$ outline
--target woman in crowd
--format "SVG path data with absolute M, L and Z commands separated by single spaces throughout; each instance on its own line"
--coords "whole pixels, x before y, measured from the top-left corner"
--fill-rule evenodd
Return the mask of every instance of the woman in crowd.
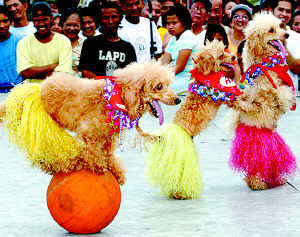
M 76 8 L 68 8 L 63 14 L 61 19 L 63 27 L 63 34 L 69 38 L 71 42 L 72 46 L 72 59 L 73 63 L 72 64 L 73 74 L 77 76 L 81 76 L 81 74 L 78 69 L 82 46 L 84 41 L 84 38 L 79 36 L 79 33 L 83 24 L 83 19 L 78 9 Z
M 97 30 L 98 26 L 98 21 L 96 17 L 91 8 L 87 7 L 81 9 L 81 14 L 83 18 L 83 21 L 82 30 L 80 33 L 80 35 L 87 37 L 95 36 L 100 34 L 101 33 Z
M 291 27 L 291 29 L 298 33 L 300 33 L 300 10 L 299 10 L 295 12 L 294 13 L 290 21 Z
M 189 12 L 186 7 L 180 6 L 175 6 L 166 12 L 163 16 L 163 20 L 164 21 L 169 33 L 173 36 L 170 40 L 166 48 L 162 61 L 163 63 L 167 64 L 171 63 L 175 68 L 175 73 L 176 75 L 171 87 L 177 94 L 185 94 L 188 90 L 189 83 L 190 79 L 190 74 L 189 72 L 192 68 L 192 57 L 193 53 L 197 51 L 197 42 L 194 35 L 191 30 L 191 26 L 192 22 L 191 17 Z
M 57 13 L 53 13 L 53 22 L 51 28 L 51 30 L 58 33 L 62 33 L 61 17 L 61 14 Z
M 161 16 L 158 22 L 158 25 L 162 25 L 159 30 L 160 36 L 161 34 L 162 44 L 163 52 L 164 52 L 167 45 L 168 45 L 169 41 L 172 37 L 173 36 L 169 34 L 166 28 L 165 22 L 162 22 L 163 15 L 171 8 L 173 8 L 178 3 L 174 0 L 161 0 Z M 163 38 L 162 36 L 163 33 Z
M 252 10 L 246 5 L 242 4 L 239 4 L 232 8 L 231 15 L 231 17 L 232 31 L 228 32 L 228 39 L 229 45 L 228 47 L 231 52 L 237 57 L 237 49 L 239 45 L 245 38 L 244 32 L 243 31 L 251 19 L 252 14 Z
M 231 9 L 235 6 L 237 5 L 236 0 L 225 0 L 223 4 L 224 4 L 224 15 L 222 19 L 222 23 L 223 25 L 231 27 L 230 16 L 231 18 Z

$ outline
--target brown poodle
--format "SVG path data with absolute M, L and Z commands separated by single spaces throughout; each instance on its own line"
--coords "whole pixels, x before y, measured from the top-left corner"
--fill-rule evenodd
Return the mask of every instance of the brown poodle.
M 216 99 L 214 100 L 212 96 L 202 96 L 197 93 L 190 91 L 187 95 L 185 100 L 176 113 L 173 119 L 173 122 L 183 128 L 192 136 L 198 135 L 202 130 L 206 128 L 215 117 L 221 104 L 225 102 L 230 104 L 233 101 L 229 100 Z M 234 62 L 235 59 L 233 55 L 224 51 L 225 47 L 223 43 L 216 40 L 208 43 L 197 52 L 194 58 L 195 66 L 194 73 L 192 73 L 191 83 L 197 83 L 201 85 L 205 85 L 210 89 L 214 88 L 213 84 L 218 78 L 213 77 L 211 82 L 209 82 L 209 78 L 217 72 L 226 72 L 230 69 L 230 65 Z M 235 84 L 231 79 L 225 78 L 225 73 L 221 75 L 219 87 L 214 89 L 222 90 L 224 87 L 227 92 L 226 88 L 231 88 L 236 95 L 240 95 L 241 94 L 238 88 L 234 88 Z M 203 75 L 203 79 L 200 81 L 196 79 L 197 75 Z
M 226 77 L 224 71 L 229 70 L 229 65 L 234 62 L 234 57 L 231 53 L 226 53 L 224 43 L 214 40 L 201 47 L 194 58 L 195 64 L 195 69 L 191 71 L 192 79 L 190 83 L 189 90 L 184 102 L 176 113 L 173 119 L 173 123 L 166 125 L 156 132 L 157 140 L 151 143 L 147 157 L 148 162 L 147 167 L 147 175 L 150 182 L 155 186 L 161 189 L 162 193 L 170 197 L 181 199 L 198 198 L 201 196 L 202 182 L 197 153 L 192 138 L 197 135 L 208 126 L 210 121 L 215 118 L 218 110 L 222 103 L 231 103 L 235 96 L 241 94 L 234 81 Z
M 255 190 L 275 187 L 285 183 L 288 176 L 295 172 L 297 166 L 295 158 L 283 140 L 276 131 L 277 123 L 278 119 L 285 113 L 295 107 L 295 94 L 292 79 L 288 76 L 287 71 L 288 67 L 286 63 L 285 55 L 286 51 L 283 44 L 288 36 L 286 31 L 280 28 L 281 21 L 271 14 L 263 13 L 255 16 L 245 29 L 246 43 L 242 55 L 244 68 L 248 69 L 241 80 L 242 83 L 245 79 L 248 83 L 244 92 L 233 104 L 235 110 L 230 114 L 231 125 L 232 129 L 236 129 L 235 139 L 233 141 L 230 164 L 232 168 L 245 174 L 245 180 L 250 188 Z
M 235 127 L 240 123 L 246 123 L 253 126 L 264 127 L 272 129 L 277 127 L 277 122 L 281 115 L 290 110 L 294 103 L 295 99 L 295 94 L 290 86 L 285 81 L 281 79 L 276 71 L 268 70 L 266 74 L 262 73 L 255 81 L 249 83 L 254 85 L 248 87 L 240 97 L 235 101 L 234 106 L 240 116 Z M 249 70 L 252 66 L 259 65 L 265 59 L 280 52 L 286 51 L 283 46 L 282 43 L 288 36 L 287 32 L 279 27 L 281 21 L 271 14 L 264 13 L 257 16 L 249 24 L 245 30 L 246 38 L 246 43 L 242 55 L 244 68 Z M 247 75 L 247 70 L 242 79 L 242 82 Z M 273 80 L 271 81 L 268 76 Z
M 108 169 L 113 173 L 121 185 L 125 183 L 125 169 L 118 158 L 114 153 L 119 144 L 119 136 L 122 140 L 122 132 L 126 124 L 120 125 L 110 122 L 110 116 L 114 116 L 119 111 L 118 109 L 123 109 L 128 119 L 135 122 L 132 126 L 136 125 L 139 131 L 144 137 L 149 135 L 142 132 L 136 121 L 148 110 L 150 114 L 160 118 L 160 123 L 163 123 L 163 115 L 158 102 L 173 105 L 180 103 L 180 100 L 174 92 L 169 88 L 174 76 L 173 70 L 168 66 L 162 65 L 158 62 L 146 62 L 144 63 L 132 63 L 123 69 L 119 69 L 114 72 L 114 88 L 118 87 L 118 91 L 114 91 L 110 94 L 119 95 L 114 97 L 117 110 L 112 110 L 112 96 L 110 102 L 106 94 L 110 91 L 105 79 L 96 80 L 82 79 L 63 73 L 56 73 L 44 80 L 40 89 L 41 102 L 45 110 L 59 126 L 70 131 L 76 132 L 77 138 L 83 142 L 83 148 L 79 156 L 71 159 L 66 159 L 63 164 L 57 164 L 48 160 L 42 161 L 37 165 L 44 171 L 51 174 L 56 173 L 61 171 L 66 172 L 87 168 L 95 172 L 102 172 Z M 6 107 L 2 106 L 1 115 Z

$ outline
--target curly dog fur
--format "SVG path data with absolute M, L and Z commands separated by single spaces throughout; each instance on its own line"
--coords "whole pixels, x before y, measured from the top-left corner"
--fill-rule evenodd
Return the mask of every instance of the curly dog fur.
M 110 125 L 105 121 L 108 117 L 108 111 L 105 107 L 108 103 L 103 96 L 105 92 L 103 87 L 107 84 L 105 80 L 92 80 L 79 78 L 63 73 L 55 73 L 41 83 L 41 99 L 45 110 L 60 127 L 76 132 L 77 138 L 85 143 L 82 151 L 79 156 L 72 160 L 66 160 L 64 167 L 56 167 L 55 164 L 51 165 L 45 165 L 41 164 L 41 168 L 48 173 L 67 172 L 87 168 L 95 172 L 103 172 L 108 169 L 113 173 L 121 185 L 125 183 L 125 169 L 119 158 L 113 153 L 118 146 L 119 137 L 115 132 L 112 136 L 109 133 L 111 129 Z M 126 108 L 131 119 L 135 119 L 142 116 L 147 110 L 153 116 L 152 109 L 148 106 L 152 99 L 170 105 L 181 103 L 175 92 L 168 88 L 174 77 L 174 73 L 171 67 L 163 65 L 158 62 L 148 62 L 146 63 L 132 63 L 123 69 L 119 69 L 114 72 L 116 78 L 115 82 L 121 87 L 121 98 Z M 0 114 L 4 116 L 5 106 L 1 106 Z M 139 127 L 138 130 L 142 135 L 147 136 Z
M 172 123 L 166 125 L 154 133 L 159 138 L 151 144 L 146 158 L 148 162 L 146 172 L 148 180 L 156 187 L 160 188 L 162 194 L 178 199 L 189 199 L 200 198 L 203 186 L 202 177 L 200 169 L 198 156 L 193 141 L 193 137 L 197 135 L 208 126 L 211 120 L 215 118 L 218 110 L 224 100 L 229 101 L 231 95 L 240 93 L 233 80 L 225 77 L 224 71 L 229 70 L 229 64 L 233 63 L 234 59 L 233 55 L 225 52 L 225 47 L 223 43 L 216 40 L 211 42 L 207 42 L 206 46 L 201 47 L 194 57 L 195 67 L 191 72 L 192 76 L 190 89 L 183 103 L 175 114 Z M 207 94 L 200 93 L 207 89 Z M 197 88 L 194 93 L 193 88 Z M 226 95 L 224 91 L 228 92 Z
M 255 126 L 259 128 L 267 128 L 272 129 L 276 128 L 278 119 L 286 112 L 290 110 L 294 103 L 295 99 L 295 94 L 292 89 L 282 81 L 274 71 L 268 71 L 269 74 L 277 87 L 277 89 L 274 88 L 264 73 L 256 79 L 251 87 L 246 88 L 244 92 L 233 104 L 237 114 L 231 116 L 235 117 L 233 121 L 231 129 L 234 130 L 240 123 L 244 123 L 250 126 Z M 263 13 L 256 16 L 248 25 L 245 30 L 246 42 L 242 55 L 244 68 L 248 68 L 255 64 L 262 63 L 263 58 L 276 54 L 279 50 L 271 44 L 269 42 L 273 40 L 281 41 L 282 42 L 286 40 L 287 32 L 279 27 L 281 22 L 282 21 L 270 14 Z
M 202 130 L 206 128 L 209 124 L 215 117 L 217 113 L 219 108 L 223 102 L 220 100 L 214 102 L 210 96 L 206 97 L 202 97 L 198 95 L 195 95 L 189 92 L 187 95 L 185 100 L 176 113 L 174 117 L 173 122 L 178 125 L 185 129 L 191 136 L 195 136 L 199 134 Z M 208 42 L 206 46 L 200 48 L 200 49 L 196 54 L 194 58 L 195 64 L 196 69 L 197 68 L 198 72 L 206 76 L 213 72 L 225 71 L 225 72 L 229 70 L 228 66 L 225 66 L 224 63 L 231 64 L 234 60 L 234 55 L 224 52 L 225 47 L 223 43 L 215 40 L 211 42 L 212 43 Z M 192 83 L 196 78 L 191 78 Z
M 243 94 L 233 103 L 234 110 L 229 115 L 231 130 L 235 130 L 240 124 L 245 124 L 246 126 L 269 129 L 275 132 L 278 119 L 285 113 L 291 109 L 295 101 L 295 94 L 292 88 L 288 85 L 272 70 L 268 70 L 268 73 L 272 79 L 277 88 L 272 85 L 265 73 L 262 74 L 256 78 L 251 86 L 246 87 Z M 245 29 L 246 43 L 242 55 L 244 67 L 246 69 L 254 65 L 262 63 L 263 59 L 276 54 L 281 51 L 277 46 L 276 48 L 272 42 L 276 41 L 280 42 L 284 42 L 288 36 L 286 31 L 280 28 L 281 21 L 271 14 L 262 13 L 255 15 L 253 20 L 249 22 L 248 26 Z M 267 185 L 256 175 L 254 176 L 248 176 L 244 179 L 251 189 L 266 189 Z

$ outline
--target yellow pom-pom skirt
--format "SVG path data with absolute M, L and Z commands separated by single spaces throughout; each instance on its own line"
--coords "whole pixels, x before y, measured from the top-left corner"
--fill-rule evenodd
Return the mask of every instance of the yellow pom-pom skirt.
M 27 154 L 27 158 L 31 161 L 32 165 L 36 166 L 47 172 L 63 171 L 66 163 L 78 156 L 82 149 L 82 143 L 72 136 L 57 124 L 44 109 L 41 99 L 40 92 L 40 84 L 34 84 L 26 83 L 15 87 L 9 94 L 6 100 L 6 114 L 5 118 L 6 124 L 9 134 L 9 140 L 17 146 L 21 150 Z M 57 167 L 53 171 L 51 169 L 51 167 Z
M 149 181 L 156 187 L 161 189 L 162 194 L 181 199 L 191 199 L 200 198 L 203 185 L 199 165 L 198 156 L 191 136 L 181 127 L 175 124 L 169 124 L 164 126 L 153 135 L 160 136 L 157 142 L 151 144 L 147 156 L 147 166 L 146 171 Z

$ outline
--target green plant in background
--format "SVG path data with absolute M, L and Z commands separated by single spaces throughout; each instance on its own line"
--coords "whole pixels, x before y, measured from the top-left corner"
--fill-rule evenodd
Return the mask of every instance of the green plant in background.
M 257 5 L 259 5 L 260 4 L 260 0 L 248 0 L 248 2 L 252 3 L 254 6 Z

